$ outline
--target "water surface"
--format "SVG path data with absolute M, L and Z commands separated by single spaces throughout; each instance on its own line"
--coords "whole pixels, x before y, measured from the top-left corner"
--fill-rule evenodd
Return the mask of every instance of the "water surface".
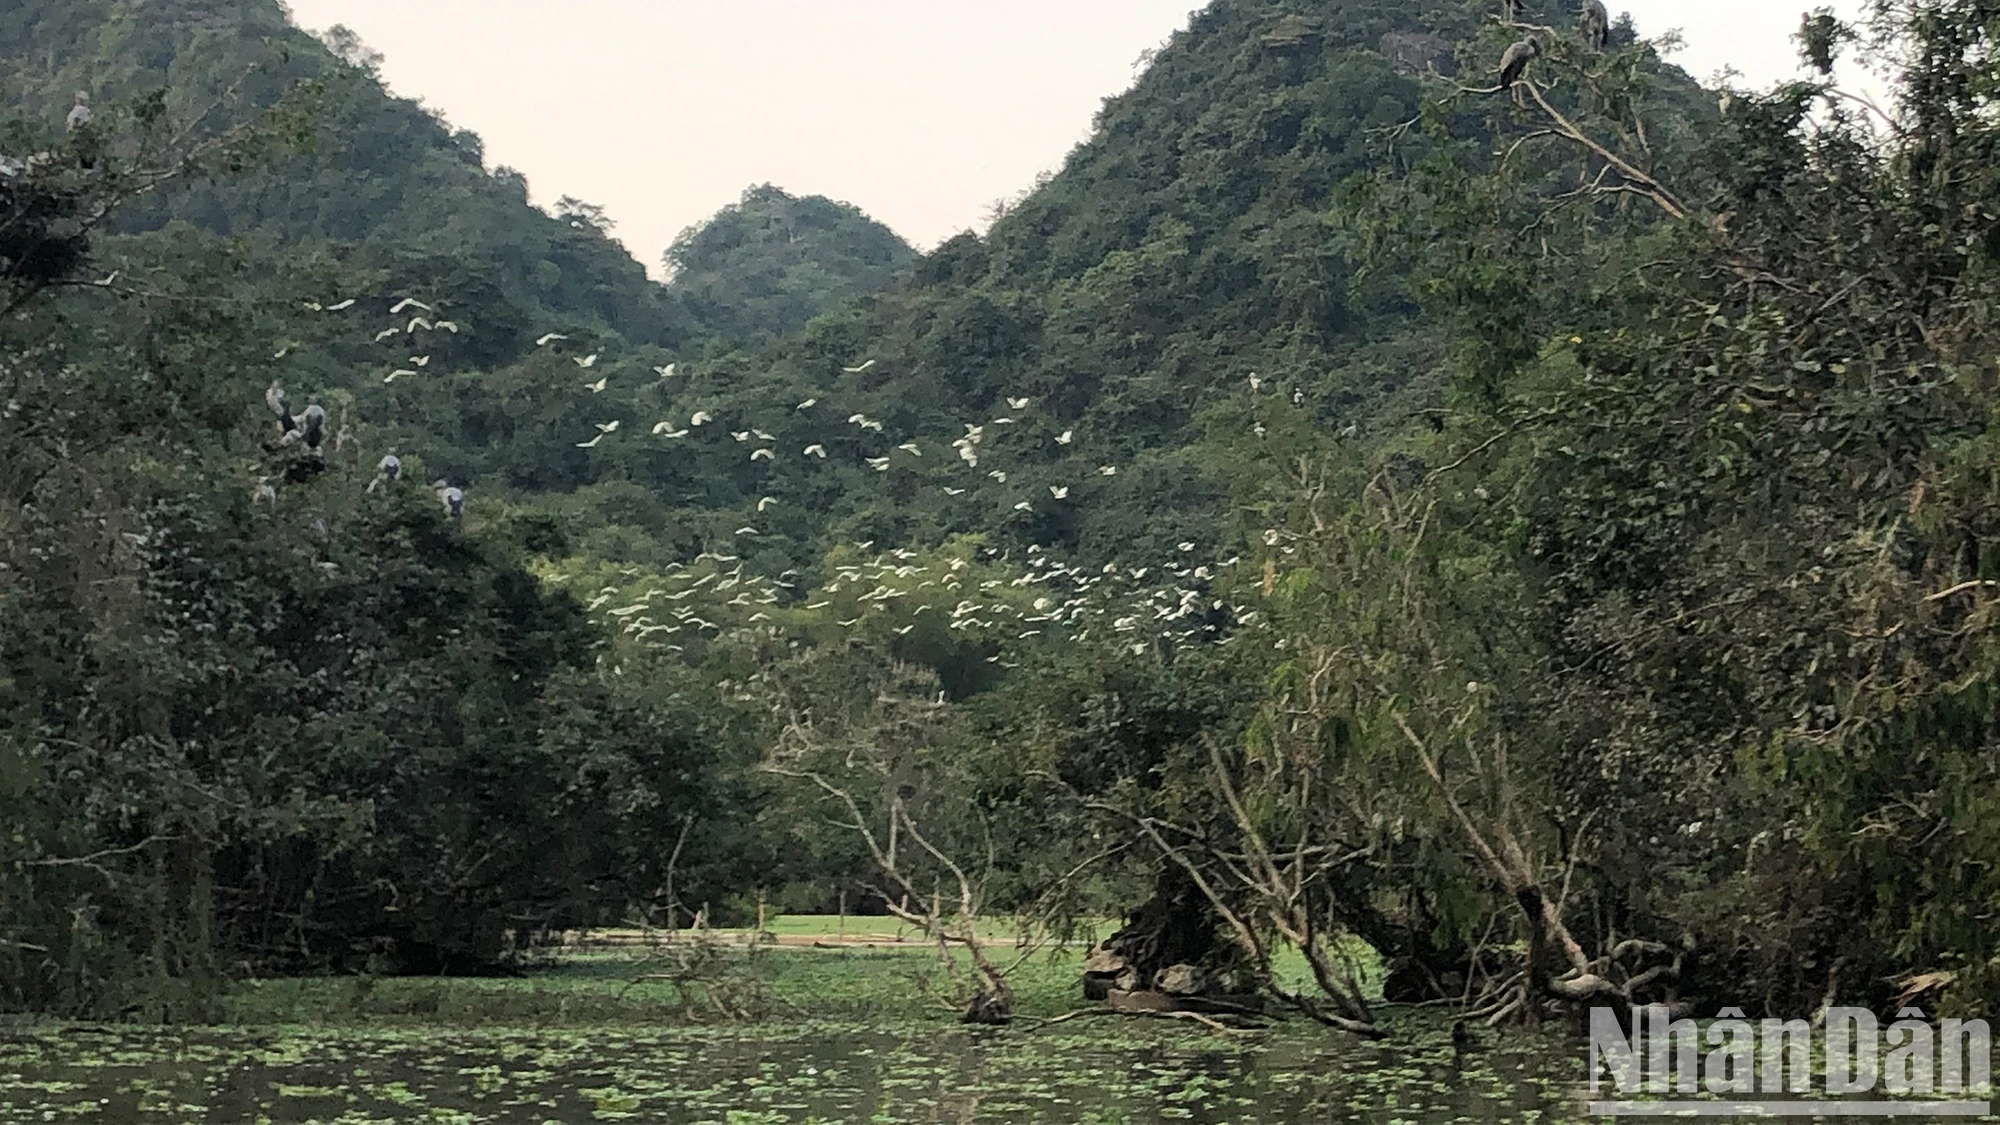
M 1405 1028 L 1394 1043 L 1372 1044 L 1306 1026 L 1226 1036 L 1171 1024 L 1100 1019 L 991 1031 L 916 1025 L 893 1031 L 838 1024 L 656 1029 L 151 1029 L 47 1026 L 0 1032 L 0 1121 L 359 1123 L 420 1121 L 517 1125 L 620 1120 L 668 1123 L 1194 1122 L 1583 1122 L 1581 1042 L 1554 1033 L 1506 1032 L 1465 1054 L 1454 1051 L 1440 1025 Z

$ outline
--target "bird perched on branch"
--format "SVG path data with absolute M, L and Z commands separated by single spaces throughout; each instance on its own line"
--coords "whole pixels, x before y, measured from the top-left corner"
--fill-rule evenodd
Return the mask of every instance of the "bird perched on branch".
M 84 169 L 95 169 L 99 154 L 100 142 L 95 130 L 91 128 L 93 114 L 89 106 L 89 94 L 79 91 L 76 95 L 76 101 L 66 118 L 65 125 L 78 157 L 78 162 Z
M 1523 76 L 1529 64 L 1541 55 L 1541 45 L 1536 37 L 1530 36 L 1507 48 L 1501 57 L 1499 77 L 1499 90 L 1511 89 Z
M 1609 23 L 1608 12 L 1602 0 L 1582 0 L 1582 8 L 1579 19 L 1579 31 L 1586 42 L 1595 50 L 1603 51 L 1608 43 Z
M 367 492 L 372 493 L 384 484 L 393 484 L 400 479 L 403 464 L 392 449 L 384 455 L 378 463 L 378 476 L 368 485 Z
M 299 424 L 302 431 L 302 438 L 309 449 L 318 450 L 323 441 L 326 418 L 326 411 L 318 404 L 312 401 L 299 417 Z
M 436 492 L 448 515 L 453 518 L 462 517 L 465 497 L 462 490 L 449 484 L 444 478 L 433 482 L 432 487 Z
M 290 411 L 287 397 L 281 385 L 274 383 L 266 390 L 265 399 L 267 405 L 277 415 L 280 433 L 279 444 L 289 444 L 297 440 L 295 436 L 299 430 L 299 425 Z

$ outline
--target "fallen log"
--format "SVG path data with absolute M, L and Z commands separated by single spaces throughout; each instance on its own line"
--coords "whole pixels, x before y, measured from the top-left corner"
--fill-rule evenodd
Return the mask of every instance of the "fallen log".
M 1226 1033 L 1266 1029 L 1270 1026 L 1268 1022 L 1250 1017 L 1225 1013 L 1213 1015 L 1189 1011 L 1101 1007 L 1075 1011 L 1040 1022 L 1028 1030 L 1037 1030 L 1076 1019 L 1101 1016 L 1113 1016 L 1129 1018 L 1156 1018 L 1195 1022 L 1214 1030 Z

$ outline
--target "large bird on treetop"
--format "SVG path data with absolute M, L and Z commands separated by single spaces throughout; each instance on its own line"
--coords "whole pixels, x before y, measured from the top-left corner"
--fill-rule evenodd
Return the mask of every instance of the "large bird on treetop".
M 89 106 L 89 94 L 80 90 L 75 96 L 75 102 L 66 119 L 66 129 L 72 132 L 89 124 L 94 116 Z
M 1608 43 L 1609 21 L 1608 12 L 1602 0 L 1582 0 L 1582 8 L 1579 19 L 1579 29 L 1585 41 L 1595 50 L 1603 51 Z
M 386 483 L 392 485 L 400 479 L 403 465 L 394 450 L 390 450 L 378 461 L 378 476 L 368 484 L 366 491 L 371 494 Z
M 303 430 L 303 439 L 309 448 L 317 450 L 323 442 L 326 412 L 318 403 L 312 402 L 302 413 L 299 420 Z
M 1508 47 L 1500 60 L 1499 89 L 1503 90 L 1510 89 L 1521 79 L 1529 64 L 1542 53 L 1538 39 L 1532 35 Z
M 432 486 L 450 518 L 458 518 L 463 515 L 464 495 L 462 490 L 449 484 L 448 480 L 440 479 L 433 482 Z

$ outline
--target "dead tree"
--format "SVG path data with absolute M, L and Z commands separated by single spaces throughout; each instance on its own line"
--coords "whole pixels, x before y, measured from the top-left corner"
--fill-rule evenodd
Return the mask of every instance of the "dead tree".
M 876 895 L 892 915 L 922 930 L 938 947 L 941 961 L 954 985 L 962 1022 L 1002 1026 L 1012 1019 L 1013 999 L 1006 977 L 1014 966 L 996 963 L 979 931 L 981 896 L 962 866 L 932 843 L 910 816 L 905 796 L 899 792 L 891 795 L 885 832 L 878 833 L 851 792 L 814 773 L 772 766 L 770 772 L 806 780 L 842 806 L 852 818 L 840 824 L 863 840 L 881 875 L 888 882 L 891 893 Z M 915 882 L 895 854 L 899 838 L 915 844 L 919 852 L 950 874 L 958 890 L 954 911 L 947 911 L 934 883 L 928 894 Z M 952 953 L 953 947 L 964 948 L 973 964 L 973 975 L 967 980 Z

